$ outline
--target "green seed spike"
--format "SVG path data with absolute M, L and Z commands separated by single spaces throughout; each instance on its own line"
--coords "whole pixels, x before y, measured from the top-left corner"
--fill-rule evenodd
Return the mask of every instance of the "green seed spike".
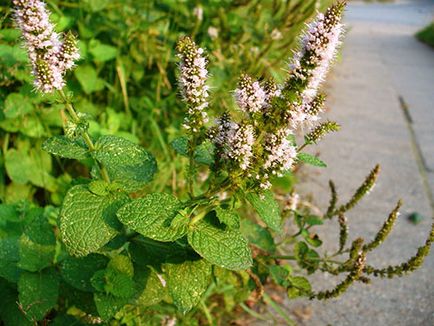
M 346 291 L 355 281 L 359 280 L 362 275 L 364 268 L 366 259 L 366 255 L 364 252 L 360 252 L 357 256 L 351 271 L 345 279 L 334 288 L 330 290 L 319 292 L 310 296 L 311 299 L 315 298 L 319 300 L 324 300 L 337 297 Z
M 340 229 L 339 236 L 339 248 L 338 253 L 341 253 L 343 250 L 346 244 L 348 237 L 348 228 L 347 221 L 346 217 L 342 214 L 340 214 L 338 218 L 339 225 Z
M 399 214 L 399 210 L 402 205 L 402 201 L 400 200 L 397 204 L 393 211 L 389 214 L 389 216 L 385 222 L 382 227 L 376 235 L 374 240 L 364 246 L 363 249 L 366 253 L 367 252 L 371 251 L 380 245 L 387 237 L 390 233 L 394 225 Z
M 377 269 L 373 267 L 368 265 L 364 267 L 364 272 L 369 275 L 373 275 L 376 277 L 389 277 L 387 278 L 400 277 L 414 271 L 420 267 L 423 263 L 425 259 L 429 254 L 431 245 L 434 241 L 434 223 L 431 228 L 431 232 L 424 245 L 418 248 L 417 253 L 407 261 L 399 265 L 393 266 L 389 266 L 381 269 Z
M 316 127 L 309 133 L 305 136 L 305 142 L 309 144 L 316 143 L 322 139 L 325 135 L 331 132 L 335 132 L 339 130 L 340 129 L 340 125 L 335 122 L 331 121 L 327 121 L 322 123 Z
M 329 185 L 331 193 L 331 198 L 329 204 L 329 206 L 325 215 L 324 218 L 331 218 L 335 209 L 338 198 L 337 197 L 336 187 L 333 181 L 331 179 L 329 182 Z
M 370 192 L 374 186 L 380 171 L 380 165 L 376 165 L 374 168 L 366 178 L 362 185 L 359 187 L 353 196 L 349 201 L 349 202 L 339 208 L 336 213 L 343 213 L 353 208 L 366 194 Z

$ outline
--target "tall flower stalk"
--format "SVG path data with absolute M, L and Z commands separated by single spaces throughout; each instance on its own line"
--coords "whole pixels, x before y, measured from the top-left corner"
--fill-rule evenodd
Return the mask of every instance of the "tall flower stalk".
M 44 93 L 50 93 L 56 90 L 60 90 L 65 86 L 64 76 L 65 72 L 73 67 L 75 62 L 79 57 L 76 41 L 73 35 L 68 33 L 63 41 L 59 34 L 55 32 L 54 26 L 49 19 L 49 13 L 44 2 L 39 0 L 12 0 L 15 7 L 14 15 L 16 22 L 22 33 L 27 51 L 32 67 L 33 74 L 35 78 L 34 82 L 36 89 Z
M 25 42 L 25 46 L 32 66 L 32 71 L 35 78 L 34 83 L 37 90 L 43 93 L 52 93 L 56 90 L 64 103 L 70 118 L 68 122 L 68 130 L 64 130 L 67 136 L 75 137 L 77 133 L 81 136 L 91 151 L 95 149 L 94 143 L 87 131 L 87 125 L 81 117 L 80 113 L 76 112 L 70 100 L 63 90 L 65 83 L 64 77 L 67 71 L 72 69 L 75 65 L 75 63 L 80 57 L 75 36 L 71 33 L 67 33 L 63 38 L 55 31 L 54 25 L 50 22 L 49 13 L 44 2 L 39 0 L 13 0 L 15 21 L 21 31 Z M 100 171 L 102 176 L 105 181 L 110 182 L 109 175 L 104 167 L 100 164 Z
M 262 82 L 245 74 L 241 76 L 238 86 L 234 92 L 235 102 L 241 114 L 240 119 L 234 120 L 228 113 L 216 120 L 216 124 L 209 133 L 210 139 L 215 145 L 216 164 L 226 170 L 234 185 L 258 190 L 271 188 L 271 177 L 278 177 L 289 171 L 297 160 L 297 149 L 293 135 L 304 126 L 314 127 L 305 143 L 299 149 L 315 142 L 312 138 L 321 128 L 321 136 L 338 128 L 315 127 L 323 107 L 325 99 L 318 91 L 338 48 L 343 29 L 341 18 L 345 6 L 345 2 L 339 2 L 323 13 L 318 13 L 315 19 L 308 25 L 304 35 L 300 40 L 300 47 L 291 60 L 287 81 L 282 85 L 276 85 L 272 79 Z M 199 139 L 196 135 L 201 134 L 201 129 L 207 121 L 207 116 L 204 110 L 207 106 L 208 89 L 206 85 L 207 72 L 205 68 L 206 60 L 202 56 L 203 51 L 190 38 L 183 38 L 178 45 L 179 56 L 181 60 L 179 80 L 184 100 L 188 106 L 188 110 L 185 125 L 194 139 Z M 196 144 L 190 142 L 192 151 Z

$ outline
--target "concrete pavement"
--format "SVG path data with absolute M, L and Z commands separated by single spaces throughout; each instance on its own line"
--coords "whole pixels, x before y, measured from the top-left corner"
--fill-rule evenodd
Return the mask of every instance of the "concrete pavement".
M 314 194 L 318 207 L 325 207 L 329 199 L 327 182 L 329 178 L 334 180 L 343 201 L 347 200 L 376 163 L 381 163 L 382 169 L 378 184 L 369 196 L 347 216 L 349 222 L 351 239 L 361 236 L 371 240 L 400 197 L 405 203 L 394 231 L 382 246 L 368 257 L 369 264 L 379 267 L 400 263 L 412 256 L 427 237 L 434 213 L 434 50 L 414 39 L 415 32 L 430 22 L 434 14 L 434 1 L 415 1 L 368 4 L 356 2 L 349 5 L 345 19 L 348 31 L 342 53 L 342 61 L 336 64 L 327 87 L 329 112 L 323 117 L 340 122 L 343 130 L 326 138 L 315 151 L 319 150 L 322 158 L 330 166 L 324 170 L 308 168 L 304 170 L 305 181 L 300 192 Z M 340 298 L 324 302 L 301 300 L 289 302 L 287 308 L 302 325 L 368 325 L 372 326 L 405 325 L 434 325 L 434 257 L 433 252 L 427 259 L 423 268 L 406 277 L 389 280 L 383 279 L 374 280 L 371 285 L 356 284 Z M 338 226 L 333 222 L 319 228 L 327 250 L 333 250 L 337 242 Z M 328 275 L 314 276 L 314 286 L 316 290 L 330 288 L 339 281 Z M 419 225 L 412 225 L 406 217 L 415 210 L 425 217 Z

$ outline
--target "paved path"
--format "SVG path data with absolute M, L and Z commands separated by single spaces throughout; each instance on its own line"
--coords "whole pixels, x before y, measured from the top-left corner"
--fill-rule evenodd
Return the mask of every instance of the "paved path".
M 348 31 L 342 55 L 342 61 L 337 64 L 329 81 L 329 112 L 325 117 L 338 121 L 342 126 L 342 131 L 325 139 L 319 147 L 322 158 L 330 165 L 324 172 L 314 168 L 306 170 L 308 191 L 316 195 L 319 207 L 324 207 L 328 200 L 327 177 L 334 179 L 343 198 L 347 199 L 375 164 L 380 162 L 382 169 L 379 181 L 373 192 L 349 216 L 351 238 L 361 236 L 371 239 L 399 198 L 404 200 L 405 205 L 392 235 L 377 252 L 369 257 L 368 262 L 378 267 L 398 263 L 411 256 L 426 238 L 433 217 L 434 167 L 434 50 L 420 43 L 413 37 L 414 33 L 429 22 L 434 16 L 434 1 L 420 1 L 416 0 L 391 4 L 374 4 L 352 3 L 347 10 L 346 19 Z M 289 310 L 299 312 L 301 325 L 367 325 L 371 326 L 408 325 L 434 325 L 434 255 L 430 254 L 423 268 L 411 275 L 400 279 L 386 280 L 376 280 L 370 285 L 357 284 L 339 299 L 323 302 L 298 301 L 289 304 Z M 332 223 L 323 228 L 323 237 L 326 242 L 336 243 L 337 226 Z M 315 281 L 315 289 L 331 288 L 336 282 L 332 277 L 319 276 Z M 415 226 L 408 222 L 406 215 L 416 210 L 425 216 L 424 221 Z M 408 107 L 408 116 L 403 114 L 403 104 Z

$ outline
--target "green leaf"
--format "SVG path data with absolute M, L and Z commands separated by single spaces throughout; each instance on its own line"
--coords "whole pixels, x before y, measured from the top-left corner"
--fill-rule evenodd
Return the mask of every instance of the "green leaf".
M 313 273 L 317 268 L 319 265 L 319 256 L 317 252 L 309 248 L 305 242 L 301 241 L 295 245 L 294 250 L 294 254 L 300 267 L 305 268 L 309 273 Z
M 110 294 L 118 298 L 124 298 L 128 299 L 132 297 L 135 291 L 135 286 L 132 277 L 129 275 L 118 271 L 112 268 L 108 268 L 104 271 L 103 278 L 103 285 L 105 293 Z
M 241 270 L 248 269 L 252 264 L 252 255 L 247 242 L 240 232 L 236 230 L 230 229 L 223 230 L 213 225 L 207 221 L 203 220 L 194 225 L 188 234 L 188 242 L 197 253 L 211 263 L 230 270 Z
M 117 57 L 117 49 L 114 47 L 110 45 L 104 44 L 100 42 L 97 40 L 91 40 L 88 46 L 88 50 L 92 55 L 94 57 L 94 61 L 97 62 L 103 62 L 111 60 Z
M 117 255 L 113 255 L 107 267 L 116 270 L 121 273 L 125 274 L 130 277 L 133 277 L 134 273 L 134 267 L 132 263 L 130 258 L 124 255 L 119 254 Z
M 314 166 L 321 167 L 327 167 L 327 164 L 321 160 L 317 157 L 313 155 L 306 153 L 298 153 L 297 158 L 300 162 L 303 162 Z
M 118 298 L 108 294 L 100 293 L 95 293 L 94 296 L 95 305 L 96 305 L 98 313 L 103 320 L 106 321 L 110 319 L 124 306 L 128 303 L 129 299 L 123 298 Z
M 184 156 L 188 156 L 188 137 L 184 136 L 176 138 L 171 142 L 171 144 L 172 148 L 179 154 Z
M 189 219 L 177 213 L 182 208 L 181 203 L 177 198 L 172 195 L 163 193 L 153 193 L 144 197 L 133 201 L 126 205 L 118 211 L 117 215 L 120 221 L 129 228 L 145 236 L 155 240 L 171 242 L 185 235 L 187 231 Z
M 107 135 L 99 138 L 95 145 L 96 150 L 92 154 L 94 158 L 103 164 L 107 170 L 112 181 L 116 181 L 124 190 L 131 192 L 136 191 L 141 189 L 150 181 L 157 170 L 157 165 L 153 156 L 146 151 L 140 146 L 120 137 Z
M 35 272 L 52 265 L 54 258 L 56 241 L 53 228 L 49 223 L 47 219 L 41 210 L 39 214 L 34 217 L 26 226 L 24 233 L 20 236 L 20 259 L 18 266 L 23 269 L 28 271 Z
M 252 193 L 247 194 L 246 198 L 254 208 L 257 212 L 260 217 L 266 224 L 270 228 L 275 231 L 281 231 L 281 221 L 280 210 L 278 204 L 275 200 L 272 191 L 266 191 L 260 194 Z
M 91 11 L 96 12 L 100 11 L 106 8 L 107 6 L 110 2 L 109 0 L 84 0 L 83 2 L 87 4 L 91 10 Z
M 215 160 L 214 155 L 215 148 L 214 144 L 208 141 L 206 141 L 197 147 L 194 154 L 194 158 L 196 162 L 207 165 L 211 165 L 213 164 Z
M 34 108 L 29 99 L 25 97 L 19 93 L 12 93 L 7 96 L 4 104 L 4 108 L 3 112 L 6 118 L 13 119 L 26 114 L 32 112 Z
M 190 261 L 186 261 L 180 264 L 165 264 L 165 272 L 167 283 L 169 293 L 178 309 L 184 314 L 188 312 L 198 304 L 202 295 L 209 285 L 211 278 L 211 266 L 207 261 L 200 259 L 201 260 Z
M 32 321 L 34 320 L 38 321 L 43 319 L 46 314 L 56 305 L 58 298 L 59 283 L 57 275 L 54 269 L 47 269 L 38 273 L 23 272 L 20 277 L 18 284 L 19 302 L 25 312 L 28 319 Z
M 256 246 L 261 249 L 267 251 L 265 252 L 274 253 L 276 250 L 276 246 L 273 238 L 269 230 L 264 228 L 257 224 L 247 219 L 243 219 L 241 223 L 241 231 L 248 240 L 248 241 Z
M 49 154 L 36 148 L 33 148 L 28 151 L 22 150 L 11 149 L 6 152 L 5 159 L 5 167 L 10 178 L 15 182 L 19 184 L 24 184 L 30 181 L 34 185 L 45 188 L 53 192 L 57 190 L 56 179 L 50 174 L 51 166 L 51 158 Z
M 305 218 L 305 222 L 309 225 L 313 226 L 314 225 L 322 225 L 323 223 L 323 219 L 321 217 L 314 215 L 310 215 Z
M 143 306 L 151 306 L 156 304 L 160 302 L 166 296 L 167 292 L 167 287 L 163 286 L 161 279 L 158 277 L 157 273 L 148 267 L 144 267 L 139 270 L 134 277 L 136 284 L 137 292 L 140 293 L 136 300 L 136 304 Z
M 230 228 L 239 229 L 240 227 L 240 218 L 238 214 L 230 210 L 222 208 L 223 207 L 218 207 L 215 209 L 216 215 L 217 217 L 220 222 L 226 225 Z
M 215 160 L 214 156 L 215 146 L 210 142 L 206 141 L 200 145 L 195 149 L 194 158 L 196 162 L 202 164 L 209 165 L 213 164 Z M 174 139 L 171 143 L 172 148 L 179 154 L 184 156 L 188 156 L 188 145 L 189 139 L 185 136 Z
M 17 282 L 19 277 L 19 269 L 17 266 L 19 259 L 19 246 L 17 237 L 12 237 L 8 238 L 0 238 L 0 277 L 4 278 L 10 282 Z
M 287 286 L 288 284 L 288 277 L 290 273 L 290 269 L 289 266 L 271 265 L 269 268 L 270 275 L 277 284 L 283 286 Z
M 116 236 L 119 223 L 116 218 L 116 213 L 119 208 L 128 201 L 128 197 L 122 193 L 116 193 L 105 196 L 99 196 L 91 193 L 86 185 L 77 185 L 70 189 L 65 197 L 60 214 L 60 229 L 63 241 L 70 253 L 75 256 L 83 256 L 96 251 Z
M 311 292 L 311 286 L 309 282 L 306 278 L 299 276 L 293 276 L 288 279 L 290 284 L 288 288 L 288 297 L 290 298 L 294 298 L 296 297 L 309 295 Z
M 81 86 L 86 94 L 90 94 L 93 92 L 102 90 L 104 87 L 104 82 L 102 79 L 98 78 L 96 70 L 92 66 L 88 65 L 80 65 L 74 70 L 74 74 L 78 80 Z
M 76 140 L 72 140 L 65 136 L 59 135 L 60 136 L 55 136 L 48 139 L 42 144 L 42 149 L 54 155 L 70 159 L 83 160 L 89 157 L 89 151 L 85 144 Z
M 1 278 L 0 279 L 0 291 L 1 295 L 0 316 L 0 320 L 4 323 L 1 325 L 24 326 L 30 326 L 35 325 L 28 320 L 27 320 L 23 313 L 19 310 L 19 306 L 17 305 L 18 299 L 18 293 L 15 287 L 12 287 L 12 284 Z
M 74 287 L 79 290 L 87 292 L 93 292 L 94 290 L 91 283 L 91 279 L 95 272 L 95 271 L 100 270 L 105 268 L 108 262 L 108 258 L 102 255 L 96 254 L 89 254 L 88 256 L 79 258 L 69 257 L 62 262 L 60 271 L 63 278 L 68 284 Z

